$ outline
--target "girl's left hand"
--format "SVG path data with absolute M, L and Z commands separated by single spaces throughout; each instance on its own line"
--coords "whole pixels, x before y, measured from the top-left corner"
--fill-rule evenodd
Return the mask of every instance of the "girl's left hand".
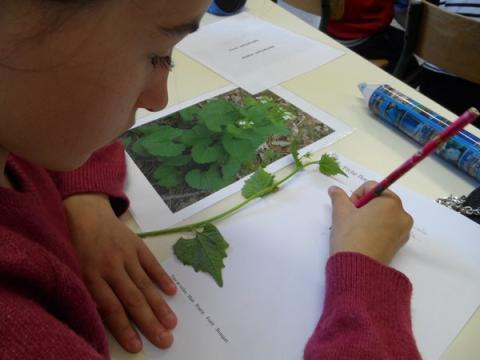
M 150 341 L 160 348 L 168 348 L 174 342 L 170 330 L 176 326 L 177 318 L 165 301 L 160 291 L 171 296 L 176 293 L 176 286 L 141 239 L 117 218 L 106 195 L 100 194 L 80 194 L 66 198 L 64 202 L 71 235 L 81 263 L 84 280 L 92 296 L 96 302 L 101 315 L 112 334 L 127 351 L 136 352 L 141 350 L 142 344 L 138 335 L 129 320 L 130 317 Z

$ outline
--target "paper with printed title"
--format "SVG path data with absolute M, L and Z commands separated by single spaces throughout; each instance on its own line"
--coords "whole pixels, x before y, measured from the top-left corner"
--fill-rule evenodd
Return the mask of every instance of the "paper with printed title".
M 242 13 L 223 20 L 204 26 L 200 30 L 181 41 L 176 48 L 235 84 L 254 94 L 270 88 L 312 70 L 317 67 L 333 60 L 345 53 L 316 41 L 281 28 L 247 13 Z
M 303 349 L 321 314 L 325 288 L 324 267 L 329 255 L 329 229 L 331 222 L 331 206 L 327 191 L 329 186 L 336 185 L 351 191 L 366 180 L 381 178 L 340 156 L 340 161 L 350 178 L 339 177 L 329 178 L 312 169 L 299 174 L 280 191 L 263 198 L 218 224 L 219 229 L 230 244 L 223 274 L 224 287 L 220 289 L 209 275 L 194 272 L 192 268 L 184 266 L 175 258 L 171 258 L 162 264 L 177 284 L 179 292 L 168 301 L 178 316 L 178 327 L 174 330 L 175 342 L 169 350 L 159 350 L 145 340 L 145 352 L 149 359 L 176 360 L 194 359 L 203 360 L 239 360 L 252 359 L 299 360 L 303 358 Z M 406 274 L 413 284 L 412 312 L 414 332 L 418 346 L 424 359 L 438 359 L 480 304 L 479 228 L 477 224 L 452 211 L 401 187 L 393 187 L 403 200 L 405 208 L 414 216 L 415 223 L 409 243 L 397 254 L 392 266 Z

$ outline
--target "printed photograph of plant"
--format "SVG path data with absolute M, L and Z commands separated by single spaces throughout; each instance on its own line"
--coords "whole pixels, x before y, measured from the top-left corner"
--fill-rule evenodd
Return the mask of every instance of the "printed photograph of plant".
M 253 96 L 240 89 L 236 89 L 230 92 L 200 103 L 128 131 L 121 137 L 129 155 L 173 213 L 179 211 L 255 171 L 259 166 L 264 167 L 290 153 L 290 142 L 296 141 L 300 149 L 332 133 L 332 129 L 270 91 Z

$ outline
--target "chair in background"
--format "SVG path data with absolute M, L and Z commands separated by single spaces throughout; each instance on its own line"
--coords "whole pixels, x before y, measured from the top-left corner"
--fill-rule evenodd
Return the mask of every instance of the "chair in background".
M 395 76 L 402 78 L 407 74 L 407 60 L 413 53 L 426 61 L 433 64 L 450 73 L 480 85 L 480 68 L 479 64 L 480 54 L 480 22 L 463 16 L 445 11 L 423 0 L 411 0 L 408 12 L 405 33 L 405 42 L 401 57 L 394 71 Z
M 322 32 L 326 32 L 327 26 L 329 20 L 339 20 L 343 17 L 345 2 L 344 0 L 284 0 L 284 2 L 299 9 L 304 11 L 321 17 L 321 20 L 319 28 Z M 271 0 L 276 3 L 277 3 L 277 0 Z

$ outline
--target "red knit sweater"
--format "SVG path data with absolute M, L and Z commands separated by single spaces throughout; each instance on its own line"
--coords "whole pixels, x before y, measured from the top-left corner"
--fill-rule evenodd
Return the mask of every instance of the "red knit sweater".
M 410 303 L 412 288 L 411 283 L 402 273 L 381 264 L 366 256 L 356 253 L 339 253 L 329 259 L 326 269 L 326 293 L 322 316 L 315 330 L 306 347 L 304 356 L 305 360 L 348 360 L 374 360 L 379 359 L 413 360 L 421 358 L 416 346 L 412 331 L 410 311 Z
M 100 192 L 108 194 L 117 213 L 123 212 L 128 205 L 123 193 L 125 168 L 123 148 L 117 143 L 95 153 L 85 166 L 71 173 L 53 174 L 12 156 L 8 161 L 6 170 L 15 183 L 19 191 L 0 188 L 0 359 L 16 360 L 35 359 L 56 359 L 83 360 L 108 358 L 108 348 L 104 329 L 94 303 L 82 281 L 79 264 L 69 236 L 62 199 L 72 194 L 84 192 Z M 405 276 L 362 255 L 343 252 L 332 257 L 327 264 L 327 289 L 323 315 L 305 350 L 305 359 L 415 359 L 419 357 L 412 334 L 410 316 L 411 285 Z
M 344 39 L 349 39 L 366 38 L 387 27 L 392 21 L 394 14 L 394 0 L 345 0 L 345 8 L 344 13 L 341 19 L 337 21 L 329 20 L 327 27 L 327 33 L 335 38 Z
M 6 169 L 19 191 L 0 188 L 0 359 L 16 360 L 37 359 L 64 359 L 79 360 L 108 358 L 108 348 L 105 332 L 94 303 L 82 281 L 79 264 L 70 238 L 61 198 L 75 193 L 88 192 L 102 192 L 110 195 L 117 213 L 123 212 L 128 206 L 122 191 L 125 177 L 125 167 L 123 147 L 117 143 L 95 153 L 86 165 L 76 171 L 64 174 L 50 173 L 13 156 L 8 159 Z

